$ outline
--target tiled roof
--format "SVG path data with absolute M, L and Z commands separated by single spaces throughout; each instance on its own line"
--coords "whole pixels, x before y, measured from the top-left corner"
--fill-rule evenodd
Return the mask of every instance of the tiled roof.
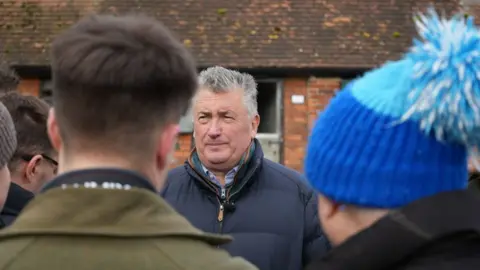
M 430 1 L 418 0 L 243 0 L 67 0 L 0 0 L 0 46 L 6 57 L 12 64 L 29 65 L 48 65 L 49 45 L 54 35 L 67 27 L 83 15 L 93 12 L 105 12 L 114 13 L 139 12 L 155 16 L 176 32 L 179 37 L 193 52 L 200 67 L 218 64 L 233 67 L 370 67 L 396 57 L 404 51 L 409 44 L 413 32 L 412 11 L 424 6 Z M 440 7 L 449 11 L 457 9 L 456 0 L 443 0 Z

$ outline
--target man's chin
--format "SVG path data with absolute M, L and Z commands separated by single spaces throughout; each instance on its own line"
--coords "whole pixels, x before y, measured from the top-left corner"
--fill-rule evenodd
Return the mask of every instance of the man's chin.
M 213 159 L 208 159 L 208 162 L 213 165 L 220 165 L 225 163 L 229 160 L 226 158 L 211 158 Z

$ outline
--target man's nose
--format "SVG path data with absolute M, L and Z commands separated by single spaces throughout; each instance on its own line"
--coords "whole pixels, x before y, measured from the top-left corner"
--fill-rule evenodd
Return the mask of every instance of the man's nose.
M 221 130 L 220 126 L 216 123 L 212 123 L 208 130 L 208 136 L 212 138 L 216 138 L 220 136 L 221 134 Z

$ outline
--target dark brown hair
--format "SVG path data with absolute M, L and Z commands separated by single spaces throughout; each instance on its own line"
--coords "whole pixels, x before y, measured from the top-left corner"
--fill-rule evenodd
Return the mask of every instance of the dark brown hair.
M 46 126 L 49 108 L 48 104 L 36 97 L 32 96 L 25 96 L 15 91 L 0 96 L 0 101 L 5 105 L 11 116 L 15 126 L 17 137 L 17 148 L 13 157 L 9 164 L 9 169 L 14 170 L 17 163 L 23 156 L 42 154 L 51 155 L 54 151 L 47 134 Z
M 17 87 L 20 81 L 19 78 L 12 68 L 9 66 L 7 62 L 3 61 L 0 60 L 0 94 L 16 90 Z
M 132 154 L 153 151 L 152 138 L 165 124 L 177 122 L 186 111 L 197 86 L 197 76 L 195 64 L 192 57 L 182 43 L 178 41 L 164 25 L 152 18 L 141 16 L 124 16 L 94 15 L 84 18 L 54 40 L 52 47 L 53 103 L 65 147 L 73 146 L 84 147 L 100 147 L 104 150 Z

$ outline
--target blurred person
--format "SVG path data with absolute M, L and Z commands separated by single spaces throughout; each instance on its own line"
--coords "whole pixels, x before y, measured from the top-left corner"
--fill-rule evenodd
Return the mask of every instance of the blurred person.
M 9 113 L 5 107 L 0 101 L 0 210 L 4 206 L 7 196 L 11 180 L 10 177 L 10 173 L 8 167 L 8 162 L 13 155 L 17 145 L 16 134 L 15 128 L 13 122 Z M 0 218 L 0 229 L 6 226 Z
M 53 148 L 48 137 L 47 130 L 47 120 L 49 109 L 49 105 L 40 99 L 36 97 L 28 95 L 23 95 L 16 91 L 12 91 L 0 96 L 0 100 L 8 110 L 13 120 L 17 134 L 17 148 L 12 158 L 8 164 L 12 181 L 6 203 L 1 213 L 1 218 L 6 225 L 11 224 L 25 206 L 43 186 L 55 176 L 58 164 L 57 161 L 57 153 Z
M 471 17 L 466 22 L 464 16 L 458 16 L 450 20 L 439 16 L 431 9 L 427 15 L 420 15 L 416 23 L 420 38 L 402 59 L 387 63 L 351 83 L 334 98 L 316 122 L 308 143 L 305 169 L 308 180 L 319 192 L 319 216 L 324 229 L 334 248 L 328 255 L 311 264 L 307 269 L 338 270 L 422 269 L 469 270 L 480 269 L 480 216 L 478 210 L 480 199 L 478 192 L 466 190 L 468 177 L 467 154 L 480 146 L 480 79 L 480 34 Z
M 0 233 L 0 268 L 17 269 L 204 269 L 256 269 L 242 258 L 233 258 L 214 246 L 228 242 L 230 238 L 203 233 L 172 209 L 157 193 L 162 188 L 179 130 L 178 122 L 187 109 L 197 87 L 195 63 L 185 47 L 159 22 L 151 18 L 140 16 L 122 16 L 95 15 L 86 17 L 55 38 L 52 45 L 53 105 L 49 115 L 47 128 L 52 144 L 59 154 L 58 176 L 44 187 L 41 193 L 32 200 L 13 224 Z
M 251 75 L 216 66 L 207 69 L 199 74 L 200 89 L 193 100 L 193 112 L 195 149 L 184 165 L 172 170 L 169 174 L 168 181 L 162 194 L 167 201 L 196 227 L 208 232 L 233 235 L 235 241 L 222 247 L 229 251 L 231 255 L 243 257 L 263 270 L 300 270 L 315 255 L 320 255 L 327 250 L 328 244 L 320 228 L 317 216 L 316 198 L 312 189 L 308 187 L 304 178 L 297 172 L 264 158 L 263 152 L 259 142 L 255 138 L 260 121 L 257 109 L 257 88 L 255 80 Z

